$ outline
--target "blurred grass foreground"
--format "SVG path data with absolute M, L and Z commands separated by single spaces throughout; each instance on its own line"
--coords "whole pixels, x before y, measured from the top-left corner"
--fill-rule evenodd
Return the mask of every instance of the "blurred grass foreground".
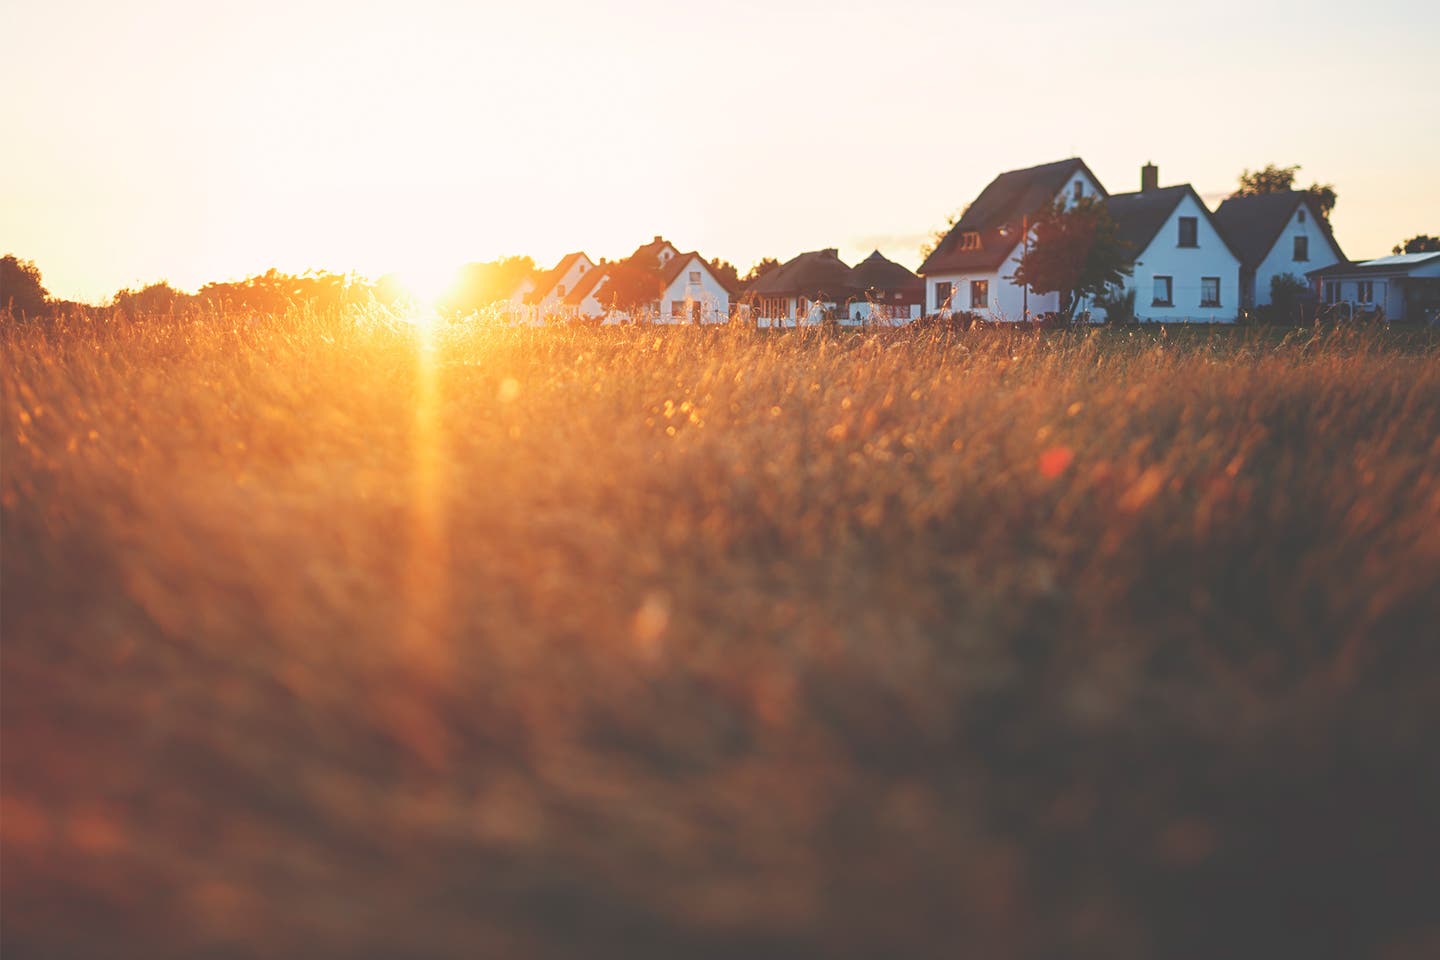
M 742 329 L 412 327 L 379 317 L 254 319 L 220 316 L 4 325 L 3 344 L 3 644 L 3 955 L 34 957 L 1370 957 L 1393 960 L 1440 956 L 1440 350 L 1433 336 L 1367 330 L 797 333 L 768 335 Z

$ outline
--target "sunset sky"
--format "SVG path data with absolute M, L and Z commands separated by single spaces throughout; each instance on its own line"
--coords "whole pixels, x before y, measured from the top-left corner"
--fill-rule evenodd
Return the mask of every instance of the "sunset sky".
M 53 296 L 103 302 L 118 288 L 165 279 L 184 289 L 277 267 L 430 273 L 510 253 L 528 253 L 547 266 L 568 250 L 621 257 L 654 234 L 748 268 L 757 258 L 837 245 L 852 260 L 876 248 L 914 268 L 922 240 L 1000 171 L 1079 154 L 1114 193 L 1137 188 L 1141 163 L 1156 161 L 1164 183 L 1191 181 L 1214 209 L 1244 167 L 1301 163 L 1300 183 L 1333 182 L 1340 198 L 1332 222 L 1350 257 L 1375 257 L 1416 232 L 1440 233 L 1440 125 L 1433 56 L 1440 33 L 1440 4 L 1429 0 L 1267 2 L 1223 0 L 1190 6 L 1115 1 L 991 3 L 765 0 L 698 5 L 646 0 L 504 3 L 141 0 L 124 3 L 53 0 L 7 4 L 0 113 L 0 251 L 36 261 Z

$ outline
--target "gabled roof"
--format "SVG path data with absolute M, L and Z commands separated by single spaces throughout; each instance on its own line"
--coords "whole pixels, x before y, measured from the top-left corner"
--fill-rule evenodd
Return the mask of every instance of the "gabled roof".
M 1022 219 L 1049 205 L 1078 172 L 1084 172 L 1099 189 L 1102 197 L 1106 195 L 1104 187 L 1079 157 L 1001 173 L 985 188 L 917 271 L 922 275 L 963 270 L 990 270 L 999 267 L 1020 239 Z M 978 234 L 979 244 L 967 247 L 963 240 L 965 234 Z
M 1427 266 L 1433 263 L 1440 264 L 1440 252 L 1395 255 L 1362 262 L 1341 262 L 1307 273 L 1309 277 L 1354 276 L 1373 276 L 1378 275 L 1403 276 L 1421 266 Z
M 852 268 L 852 283 L 862 291 L 913 293 L 924 295 L 925 283 L 921 278 L 903 266 L 886 258 L 878 250 Z
M 581 259 L 589 260 L 588 256 L 583 252 L 573 252 L 562 258 L 556 267 L 536 278 L 534 290 L 527 294 L 526 299 L 531 302 L 537 302 L 544 299 L 561 280 L 572 266 Z
M 1201 213 L 1215 229 L 1223 245 L 1234 255 L 1234 251 L 1216 224 L 1212 215 L 1192 185 L 1187 183 L 1132 193 L 1112 195 L 1105 201 L 1107 210 L 1117 226 L 1119 239 L 1131 248 L 1132 259 L 1142 254 L 1182 201 L 1188 196 L 1193 198 Z
M 680 253 L 670 259 L 659 271 L 660 280 L 663 288 L 667 288 L 691 262 L 695 262 L 732 297 L 735 293 L 727 282 L 712 269 L 709 263 L 696 251 L 685 253 Z
M 1298 208 L 1304 205 L 1339 259 L 1346 259 L 1313 197 L 1305 191 L 1291 191 L 1229 198 L 1222 202 L 1213 217 L 1215 224 L 1245 266 L 1252 269 L 1258 267 L 1279 240 Z
M 667 247 L 679 254 L 680 250 L 660 235 L 655 235 L 654 239 L 649 243 L 644 244 L 637 248 L 629 259 L 646 268 L 651 268 L 660 266 L 659 258 L 662 251 Z
M 565 296 L 564 302 L 571 305 L 579 305 L 587 297 L 608 277 L 609 273 L 606 265 L 598 265 L 586 271 L 575 285 Z
M 851 268 L 839 259 L 836 247 L 802 253 L 764 275 L 750 289 L 749 293 L 763 297 L 794 296 L 841 301 L 858 294 Z

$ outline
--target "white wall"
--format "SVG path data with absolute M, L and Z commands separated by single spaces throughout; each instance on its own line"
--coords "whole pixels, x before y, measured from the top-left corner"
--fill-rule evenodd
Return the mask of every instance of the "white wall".
M 1292 215 L 1274 245 L 1256 269 L 1254 294 L 1256 307 L 1271 303 L 1271 282 L 1274 277 L 1289 273 L 1305 284 L 1307 273 L 1327 267 L 1339 261 L 1313 214 L 1302 204 Z M 1296 262 L 1293 258 L 1295 236 L 1308 237 L 1309 260 Z
M 1135 312 L 1139 320 L 1158 322 L 1234 322 L 1240 303 L 1240 262 L 1226 246 L 1194 195 L 1186 194 L 1136 261 L 1133 272 L 1124 285 L 1136 289 Z M 1153 306 L 1153 282 L 1156 275 L 1172 277 L 1172 307 Z M 1202 307 L 1201 304 L 1201 277 L 1220 277 L 1220 307 Z M 1197 218 L 1197 246 L 1179 247 L 1179 218 L 1188 216 Z
M 595 265 L 586 255 L 582 254 L 565 272 L 545 294 L 538 305 L 542 314 L 558 313 L 563 304 L 564 297 L 574 286 L 587 270 L 593 269 Z M 563 285 L 565 293 L 558 292 Z
M 701 258 L 692 255 L 664 291 L 659 302 L 658 323 L 692 323 L 688 305 L 682 317 L 672 317 L 671 308 L 673 301 L 701 304 L 701 323 L 726 323 L 729 318 L 729 294 L 714 276 Z M 698 273 L 698 282 L 692 281 L 691 273 Z

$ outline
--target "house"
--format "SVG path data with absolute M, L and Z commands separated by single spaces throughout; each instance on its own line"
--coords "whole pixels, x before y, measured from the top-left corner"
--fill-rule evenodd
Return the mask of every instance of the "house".
M 565 299 L 569 293 L 587 272 L 596 266 L 584 252 L 575 252 L 567 255 L 552 269 L 534 278 L 526 278 L 517 288 L 511 299 L 513 304 L 518 297 L 519 303 L 527 307 L 530 319 L 542 319 L 562 312 Z
M 855 322 L 906 322 L 918 318 L 923 311 L 925 296 L 925 281 L 905 267 L 886 258 L 877 250 L 852 268 L 852 286 L 859 291 L 864 300 L 856 300 L 851 306 L 848 320 Z
M 1081 159 L 1073 158 L 999 174 L 966 209 L 961 217 L 917 271 L 926 283 L 925 307 L 928 311 L 961 310 L 982 313 L 995 320 L 1024 320 L 1030 315 L 1059 310 L 1059 294 L 1036 294 L 1013 282 L 1013 273 L 1024 250 L 1029 217 L 1063 199 L 1067 206 L 1086 196 L 1107 197 L 1105 189 Z
M 1105 201 L 1107 210 L 1117 226 L 1120 239 L 1133 251 L 1132 270 L 1123 285 L 1136 291 L 1135 313 L 1138 320 L 1162 322 L 1234 322 L 1239 312 L 1241 260 L 1229 246 L 1205 204 L 1190 184 L 1158 187 L 1158 167 L 1148 163 L 1141 170 L 1141 191 L 1109 196 Z
M 724 323 L 729 321 L 731 290 L 716 274 L 702 256 L 693 252 L 669 255 L 657 254 L 663 264 L 659 271 L 662 289 L 657 312 L 659 323 Z
M 1440 322 L 1440 252 L 1395 255 L 1357 263 L 1341 262 L 1310 272 L 1308 276 L 1315 285 L 1324 304 L 1348 304 L 1350 316 L 1357 311 L 1376 311 L 1388 321 Z
M 827 314 L 841 318 L 848 317 L 851 302 L 862 298 L 862 291 L 856 287 L 852 269 L 839 258 L 837 247 L 803 253 L 771 270 L 753 284 L 747 294 L 752 303 L 751 309 L 758 325 L 764 327 L 798 326 L 803 323 L 819 323 Z
M 732 291 L 698 252 L 682 253 L 658 235 L 652 243 L 641 246 L 623 263 L 654 273 L 661 286 L 660 297 L 641 312 L 662 323 L 722 323 L 728 321 Z M 606 323 L 624 323 L 636 319 L 628 312 L 615 310 L 604 290 L 616 265 L 602 262 L 584 273 L 566 295 L 559 311 L 569 317 L 581 317 L 593 320 L 603 318 Z
M 1245 309 L 1270 305 L 1272 283 L 1276 277 L 1288 275 L 1304 285 L 1306 274 L 1335 264 L 1348 262 L 1313 197 L 1301 190 L 1232 198 L 1224 201 L 1214 213 L 1214 220 L 1229 245 L 1242 260 L 1240 306 Z

